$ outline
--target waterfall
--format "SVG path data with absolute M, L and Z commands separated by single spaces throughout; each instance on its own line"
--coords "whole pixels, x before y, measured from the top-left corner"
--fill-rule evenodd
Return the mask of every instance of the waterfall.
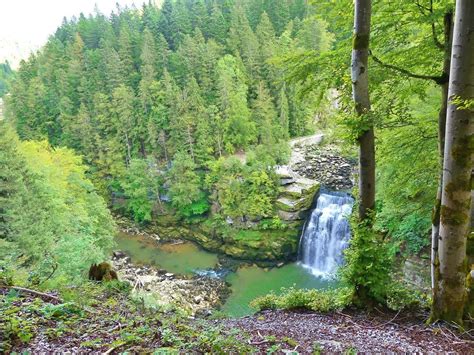
M 332 192 L 324 192 L 318 197 L 316 207 L 312 212 L 307 222 L 303 231 L 299 246 L 298 261 L 305 267 L 309 269 L 315 276 L 329 277 L 334 274 L 338 266 L 342 264 L 343 260 L 343 250 L 347 247 L 350 236 L 350 227 L 348 218 L 351 213 L 354 200 L 348 194 Z

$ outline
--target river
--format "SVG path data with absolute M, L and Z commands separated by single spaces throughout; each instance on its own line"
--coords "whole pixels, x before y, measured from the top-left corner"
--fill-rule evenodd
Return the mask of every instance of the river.
M 278 293 L 282 292 L 282 288 L 316 288 L 320 289 L 334 287 L 336 282 L 314 276 L 308 269 L 301 266 L 297 263 L 291 263 L 278 268 L 263 268 L 241 262 L 234 270 L 222 270 L 219 276 L 229 283 L 232 292 L 223 306 L 222 311 L 229 316 L 236 317 L 247 315 L 256 311 L 250 308 L 249 303 L 257 297 L 272 292 Z M 219 260 L 219 256 L 201 249 L 193 243 L 185 242 L 176 244 L 164 243 L 158 243 L 150 237 L 131 235 L 120 233 L 116 238 L 116 249 L 123 251 L 129 255 L 133 263 L 139 265 L 149 265 L 167 270 L 169 272 L 191 276 L 196 273 L 201 273 L 205 271 L 215 270 Z

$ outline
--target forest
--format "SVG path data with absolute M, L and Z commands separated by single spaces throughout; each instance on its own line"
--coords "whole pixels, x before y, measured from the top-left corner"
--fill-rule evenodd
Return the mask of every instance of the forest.
M 47 351 L 178 353 L 284 353 L 447 351 L 466 353 L 473 352 L 474 298 L 474 3 L 468 0 L 322 1 L 290 0 L 166 0 L 130 7 L 118 5 L 110 15 L 97 11 L 65 19 L 42 47 L 13 70 L 8 63 L 0 64 L 0 96 L 4 103 L 0 117 L 0 307 L 0 352 Z M 342 321 L 348 328 L 335 338 L 327 338 L 321 324 L 334 327 Z M 366 329 L 380 329 L 383 342 L 357 337 Z M 281 326 L 284 315 L 300 335 Z M 395 336 L 387 328 L 394 324 L 398 327 Z M 259 320 L 273 326 L 259 329 Z

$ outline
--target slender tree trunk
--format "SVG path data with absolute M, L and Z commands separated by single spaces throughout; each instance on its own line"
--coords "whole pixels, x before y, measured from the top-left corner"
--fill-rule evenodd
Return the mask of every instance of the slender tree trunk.
M 467 268 L 465 263 L 467 238 L 470 228 L 471 184 L 471 172 L 474 161 L 474 111 L 461 107 L 459 100 L 474 100 L 474 0 L 457 0 L 455 18 L 449 87 L 449 104 L 447 112 L 446 138 L 443 171 L 443 187 L 441 203 L 439 241 L 439 270 L 433 303 L 433 310 L 432 319 L 441 319 L 461 323 L 467 298 L 466 285 Z
M 353 98 L 355 105 L 356 111 L 362 120 L 367 120 L 368 126 L 358 137 L 359 149 L 359 196 L 360 200 L 359 213 L 359 220 L 366 220 L 369 211 L 374 209 L 375 205 L 375 154 L 374 129 L 369 117 L 370 105 L 368 78 L 368 62 L 370 33 L 371 11 L 371 0 L 355 0 L 354 27 L 351 74 L 353 90 Z
M 440 173 L 437 192 L 436 203 L 433 209 L 432 222 L 432 238 L 431 243 L 432 247 L 431 254 L 431 279 L 432 293 L 434 294 L 434 289 L 436 284 L 435 279 L 435 272 L 438 261 L 438 246 L 439 232 L 440 216 L 441 200 L 443 184 L 443 173 L 442 168 L 444 161 L 444 152 L 447 110 L 448 106 L 448 94 L 449 82 L 447 81 L 441 84 L 441 105 L 438 117 L 438 146 L 440 158 Z M 450 11 L 444 15 L 444 46 L 445 46 L 442 78 L 443 77 L 449 78 L 451 59 L 453 17 L 453 13 Z
M 127 165 L 129 165 L 131 161 L 131 146 L 128 134 L 129 133 L 125 132 L 125 136 L 127 152 Z
M 146 151 L 145 142 L 143 138 L 140 138 L 140 151 L 142 158 L 146 159 L 147 155 Z
M 194 143 L 191 131 L 191 128 L 188 124 L 187 126 L 187 130 L 186 128 L 188 141 L 191 157 L 194 163 L 196 163 L 195 158 L 193 146 L 194 146 Z
M 159 141 L 163 148 L 164 153 L 167 164 L 170 162 L 168 153 L 166 145 L 166 134 L 164 130 L 161 130 L 159 134 Z

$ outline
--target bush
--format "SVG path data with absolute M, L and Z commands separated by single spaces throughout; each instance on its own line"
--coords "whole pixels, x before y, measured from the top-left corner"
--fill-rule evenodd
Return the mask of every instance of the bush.
M 350 246 L 345 250 L 345 258 L 346 264 L 340 271 L 341 276 L 344 283 L 354 288 L 354 303 L 359 306 L 365 306 L 375 302 L 386 304 L 388 286 L 391 284 L 391 272 L 393 261 L 393 256 L 388 245 L 377 232 L 373 230 L 368 221 L 358 223 L 355 215 L 352 219 L 352 227 L 353 235 L 350 242 Z
M 409 288 L 405 285 L 399 282 L 395 282 L 390 284 L 387 290 L 386 302 L 386 306 L 390 309 L 396 311 L 407 309 L 407 310 L 411 310 L 423 308 L 429 308 L 430 300 L 427 295 L 415 290 Z
M 286 309 L 284 310 L 304 309 L 322 312 L 326 312 L 343 309 L 348 306 L 351 302 L 353 294 L 353 290 L 347 287 L 344 287 L 332 290 L 318 290 L 314 289 L 310 290 L 290 288 L 288 289 L 284 289 L 282 295 L 277 295 L 273 293 L 260 297 L 252 301 L 250 306 L 260 311 L 265 310 Z

